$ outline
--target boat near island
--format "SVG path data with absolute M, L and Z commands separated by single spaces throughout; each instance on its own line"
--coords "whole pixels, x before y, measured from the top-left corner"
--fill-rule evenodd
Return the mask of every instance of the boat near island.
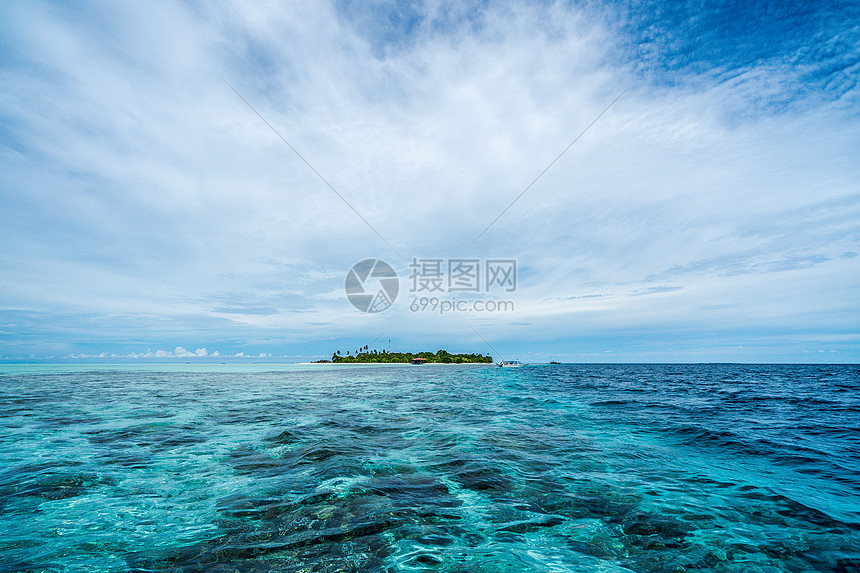
M 496 364 L 500 367 L 522 367 L 525 365 L 524 364 L 516 360 L 506 361 L 507 360 L 503 360 L 499 362 Z

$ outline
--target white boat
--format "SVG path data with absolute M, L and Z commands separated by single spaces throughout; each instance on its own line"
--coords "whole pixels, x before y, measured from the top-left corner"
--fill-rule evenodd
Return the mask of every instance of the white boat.
M 522 367 L 525 365 L 524 364 L 520 362 L 515 360 L 507 361 L 504 360 L 497 363 L 498 367 Z

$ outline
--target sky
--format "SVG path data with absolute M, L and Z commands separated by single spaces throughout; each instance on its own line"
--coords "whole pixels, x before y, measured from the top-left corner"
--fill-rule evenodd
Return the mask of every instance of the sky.
M 860 348 L 860 6 L 855 2 L 597 0 L 582 2 L 367 1 L 47 2 L 0 2 L 0 361 L 313 360 L 365 346 L 379 350 L 477 352 L 508 360 L 577 362 L 859 362 Z M 446 269 L 454 261 L 516 261 L 516 288 L 474 292 L 413 290 L 416 263 L 436 260 Z M 394 304 L 379 313 L 353 307 L 343 288 L 351 266 L 366 259 L 382 259 L 396 271 L 400 287 Z M 496 313 L 474 308 L 491 301 L 505 307 Z M 465 302 L 466 310 L 441 312 L 452 301 Z

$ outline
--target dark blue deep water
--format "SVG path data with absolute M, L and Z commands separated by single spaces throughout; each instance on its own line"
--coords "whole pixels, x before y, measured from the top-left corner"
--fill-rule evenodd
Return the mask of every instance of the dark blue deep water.
M 755 572 L 860 571 L 860 366 L 669 365 L 556 365 L 506 369 L 484 366 L 228 367 L 1 367 L 0 376 L 0 571 L 116 571 L 319 572 L 352 571 Z

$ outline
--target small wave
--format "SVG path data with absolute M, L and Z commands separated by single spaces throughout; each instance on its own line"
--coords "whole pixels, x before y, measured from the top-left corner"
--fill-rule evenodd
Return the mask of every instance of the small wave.
M 623 405 L 632 404 L 636 402 L 628 400 L 612 399 L 602 400 L 591 402 L 590 405 L 595 406 L 619 406 Z

